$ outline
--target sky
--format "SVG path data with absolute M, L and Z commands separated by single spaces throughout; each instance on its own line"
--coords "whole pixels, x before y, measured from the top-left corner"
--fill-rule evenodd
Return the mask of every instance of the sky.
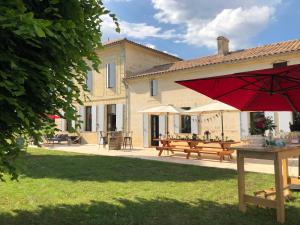
M 111 19 L 107 16 L 102 17 L 103 22 L 101 28 L 103 32 L 103 41 L 111 40 L 125 37 L 134 41 L 179 57 L 183 59 L 191 59 L 208 55 L 216 54 L 217 50 L 217 45 L 216 38 L 219 36 L 226 36 L 230 41 L 230 50 L 236 50 L 283 41 L 300 38 L 300 31 L 299 27 L 300 15 L 300 0 L 190 0 L 104 0 L 103 3 L 112 13 L 116 14 L 120 24 L 121 31 L 118 35 L 114 30 L 115 27 Z

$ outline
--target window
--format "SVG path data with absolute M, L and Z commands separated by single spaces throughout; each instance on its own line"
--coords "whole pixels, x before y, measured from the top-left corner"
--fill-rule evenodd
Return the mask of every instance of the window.
M 260 129 L 262 128 L 264 124 L 265 118 L 264 112 L 250 112 L 250 134 L 253 135 L 263 134 L 262 130 Z
M 91 130 L 92 126 L 91 128 L 92 122 L 92 107 L 90 106 L 86 106 L 85 111 L 85 131 L 91 131 L 92 129 Z
M 158 91 L 158 80 L 151 80 L 150 83 L 150 95 L 152 96 L 156 96 Z
M 300 131 L 300 112 L 293 112 L 293 116 L 292 118 L 293 122 L 291 123 L 290 124 L 290 130 L 293 131 Z
M 273 64 L 273 68 L 278 68 L 287 66 L 287 61 L 283 61 L 285 62 L 281 62 L 275 63 Z
M 115 87 L 116 79 L 116 71 L 115 64 L 111 63 L 110 64 L 106 64 L 106 68 L 107 84 L 107 88 L 113 88 Z
M 71 133 L 73 130 L 72 124 L 72 120 L 66 120 L 66 130 Z
M 107 125 L 108 131 L 115 131 L 116 129 L 116 105 L 114 104 L 110 104 L 112 105 L 107 105 Z
M 180 133 L 191 133 L 191 116 L 187 115 L 181 115 L 181 120 Z
M 87 76 L 86 83 L 87 89 L 90 93 L 92 90 L 92 77 L 93 79 L 92 75 L 93 75 L 91 70 L 87 71 Z

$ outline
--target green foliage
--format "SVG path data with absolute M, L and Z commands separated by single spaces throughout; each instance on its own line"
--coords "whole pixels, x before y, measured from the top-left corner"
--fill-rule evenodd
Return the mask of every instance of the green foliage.
M 115 15 L 108 11 L 100 0 L 10 0 L 8 1 L 0 1 L 0 105 L 1 112 L 0 123 L 0 180 L 3 173 L 7 172 L 16 178 L 14 162 L 20 150 L 16 141 L 17 137 L 33 137 L 36 144 L 40 140 L 44 129 L 50 126 L 54 122 L 46 115 L 55 114 L 70 120 L 75 120 L 78 127 L 78 120 L 74 103 L 82 104 L 80 97 L 82 87 L 86 90 L 85 81 L 90 64 L 96 71 L 100 62 L 94 50 L 101 45 L 101 15 L 109 14 L 115 23 L 117 32 L 120 28 Z M 63 116 L 61 112 L 65 112 Z

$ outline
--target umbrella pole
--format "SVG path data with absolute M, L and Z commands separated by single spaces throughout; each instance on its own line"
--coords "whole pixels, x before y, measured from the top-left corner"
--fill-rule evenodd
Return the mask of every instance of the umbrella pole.
M 223 115 L 223 111 L 221 111 L 221 127 L 222 131 L 221 135 L 222 137 L 222 141 L 224 141 L 224 126 Z

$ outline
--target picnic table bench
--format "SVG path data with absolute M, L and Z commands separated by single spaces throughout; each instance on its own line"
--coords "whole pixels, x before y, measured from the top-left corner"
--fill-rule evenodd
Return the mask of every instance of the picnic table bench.
M 189 159 L 191 154 L 192 153 L 193 153 L 197 154 L 199 159 L 201 158 L 201 154 L 210 154 L 217 155 L 222 163 L 223 160 L 225 160 L 225 156 L 228 156 L 228 160 L 232 160 L 232 155 L 234 151 L 229 149 L 232 144 L 236 144 L 239 142 L 205 142 L 198 140 L 186 140 L 160 139 L 156 139 L 161 142 L 162 146 L 159 146 L 155 149 L 159 151 L 158 157 L 162 155 L 163 151 L 167 151 L 167 152 L 171 151 L 173 155 L 175 153 L 173 152 L 178 152 L 187 153 L 186 158 Z M 184 142 L 188 144 L 188 146 L 176 145 L 171 145 L 171 142 Z M 221 145 L 219 146 L 221 147 L 213 146 L 207 146 L 205 145 L 209 143 L 213 143 Z M 199 143 L 204 143 L 204 145 L 198 146 Z

